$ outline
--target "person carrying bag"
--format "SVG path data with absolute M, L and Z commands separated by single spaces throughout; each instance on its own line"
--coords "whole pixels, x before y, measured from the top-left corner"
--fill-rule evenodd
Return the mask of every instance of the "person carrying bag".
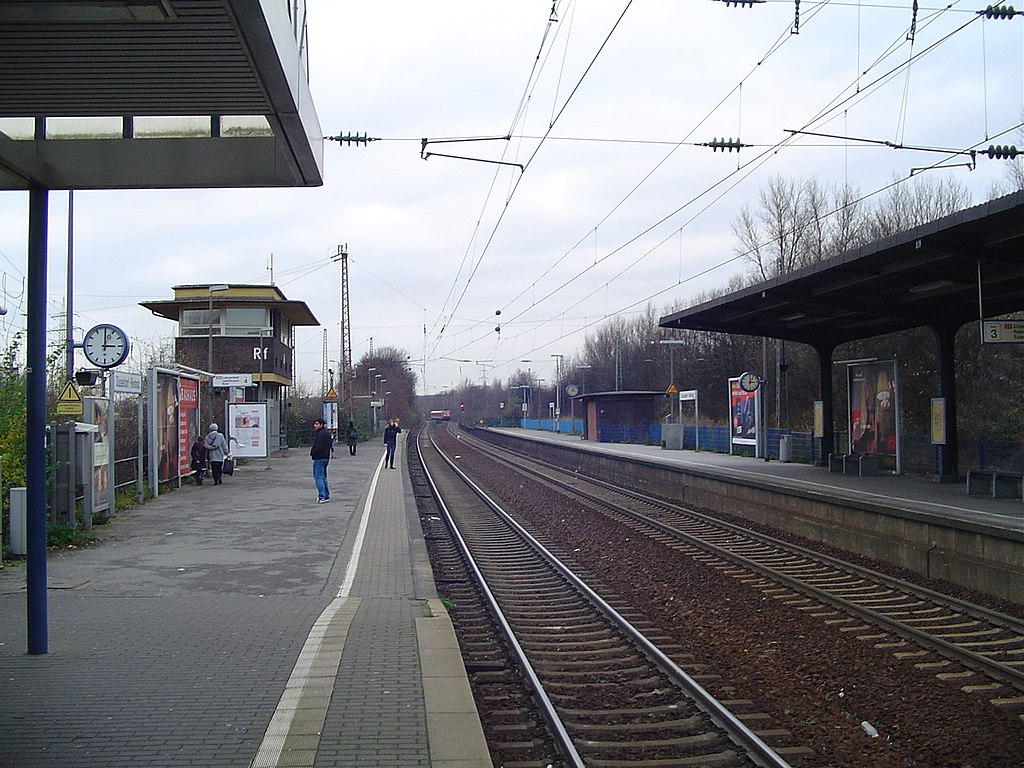
M 229 452 L 226 440 L 219 430 L 218 423 L 211 423 L 210 430 L 206 436 L 204 443 L 210 463 L 212 477 L 215 485 L 222 485 L 222 476 L 224 469 L 224 464 Z

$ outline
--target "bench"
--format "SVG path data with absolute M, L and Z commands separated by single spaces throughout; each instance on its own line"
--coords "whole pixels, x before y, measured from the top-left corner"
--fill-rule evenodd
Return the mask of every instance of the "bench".
M 879 460 L 877 456 L 865 454 L 829 454 L 829 472 L 840 472 L 844 474 L 855 474 L 861 476 L 871 476 L 878 475 L 879 469 Z
M 1024 498 L 1024 474 L 997 470 L 988 470 L 970 469 L 967 475 L 967 494 L 972 495 L 990 495 L 996 498 Z

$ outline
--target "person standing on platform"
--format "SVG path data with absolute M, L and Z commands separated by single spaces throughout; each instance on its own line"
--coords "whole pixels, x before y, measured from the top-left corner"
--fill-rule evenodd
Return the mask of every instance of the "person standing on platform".
M 356 456 L 358 439 L 358 432 L 353 422 L 349 420 L 346 432 L 346 441 L 351 455 Z
M 207 452 L 204 443 L 203 437 L 197 434 L 190 450 L 191 461 L 190 468 L 194 472 L 195 485 L 202 485 L 205 473 L 206 459 Z
M 397 435 L 402 431 L 399 426 L 399 419 L 392 417 L 389 421 L 387 426 L 384 431 L 383 435 L 385 448 L 385 466 L 394 470 L 394 457 L 396 449 L 397 439 Z
M 223 461 L 229 453 L 228 445 L 223 435 L 219 431 L 218 423 L 211 423 L 203 444 L 210 462 L 211 474 L 215 485 L 222 484 Z
M 313 424 L 314 429 L 313 442 L 310 453 L 312 460 L 312 471 L 318 494 L 317 503 L 327 503 L 330 499 L 330 493 L 328 485 L 327 470 L 331 454 L 333 443 L 330 433 L 322 420 L 318 419 Z

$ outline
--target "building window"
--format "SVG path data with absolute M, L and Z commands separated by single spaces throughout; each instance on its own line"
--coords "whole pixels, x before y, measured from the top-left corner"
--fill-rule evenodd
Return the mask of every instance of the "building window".
M 204 336 L 221 334 L 220 319 L 220 309 L 214 309 L 211 316 L 209 309 L 185 309 L 180 313 L 179 330 L 179 336 L 192 336 L 199 335 Z
M 261 328 L 269 327 L 269 310 L 265 308 L 254 308 L 228 307 L 225 311 L 225 326 L 223 334 L 227 336 L 259 336 Z
M 215 336 L 258 337 L 261 328 L 270 327 L 268 308 L 227 307 L 213 309 L 212 317 L 208 309 L 183 309 L 180 315 L 179 328 L 179 336 Z

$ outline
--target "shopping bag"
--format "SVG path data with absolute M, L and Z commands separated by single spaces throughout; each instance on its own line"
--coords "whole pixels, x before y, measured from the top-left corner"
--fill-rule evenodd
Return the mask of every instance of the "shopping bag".
M 223 465 L 223 474 L 228 475 L 233 475 L 234 467 L 234 458 L 225 458 Z

